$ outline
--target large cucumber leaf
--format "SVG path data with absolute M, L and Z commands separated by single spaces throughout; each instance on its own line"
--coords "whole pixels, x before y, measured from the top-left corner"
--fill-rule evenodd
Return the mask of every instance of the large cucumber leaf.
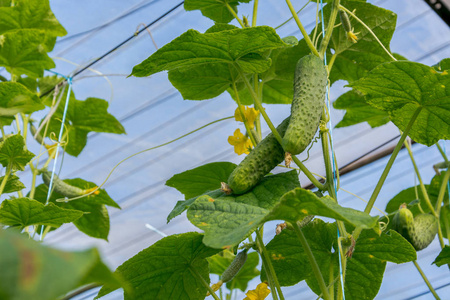
M 32 225 L 43 225 L 55 227 L 59 227 L 64 223 L 74 222 L 85 214 L 79 210 L 67 209 L 61 208 L 52 203 L 45 205 L 44 204 L 32 199 L 23 197 L 24 198 L 17 198 L 3 201 L 0 207 L 0 223 L 4 225 L 15 226 L 22 228 Z
M 438 72 L 432 68 L 419 63 L 403 61 L 381 64 L 364 77 L 349 85 L 367 95 L 367 102 L 374 107 L 388 113 L 392 122 L 403 131 L 418 108 L 421 110 L 409 133 L 410 137 L 420 143 L 431 146 L 441 139 L 450 139 L 450 75 L 446 72 Z
M 91 283 L 98 283 L 107 285 L 113 288 L 121 287 L 118 279 L 101 260 L 97 250 L 93 249 L 77 252 L 67 252 L 50 248 L 14 232 L 6 230 L 0 230 L 0 270 L 0 298 L 4 300 L 49 300 L 58 299 L 75 288 Z
M 124 278 L 125 282 L 129 284 L 134 290 L 134 295 L 125 291 L 124 296 L 124 300 L 135 299 L 169 299 L 173 300 L 196 299 L 205 299 L 207 290 L 203 282 L 209 283 L 209 267 L 206 258 L 215 254 L 221 250 L 209 248 L 202 243 L 202 235 L 196 232 L 187 233 L 169 236 L 162 239 L 151 246 L 143 250 L 133 257 L 128 260 L 118 267 L 115 273 Z M 98 295 L 97 298 L 103 297 L 116 289 L 103 286 Z
M 219 248 L 236 245 L 248 236 L 259 226 L 264 222 L 264 218 L 268 215 L 271 209 L 276 205 L 283 194 L 299 186 L 298 177 L 296 171 L 288 172 L 266 177 L 255 187 L 247 193 L 240 195 L 221 195 L 214 198 L 208 195 L 198 197 L 188 209 L 187 216 L 192 224 L 205 231 L 205 235 L 203 242 L 208 246 L 215 248 Z
M 237 14 L 237 6 L 241 3 L 247 3 L 252 0 L 186 0 L 184 4 L 185 11 L 200 10 L 203 16 L 207 17 L 217 23 L 228 23 L 234 19 L 234 15 L 229 11 L 232 10 Z
M 4 66 L 10 74 L 17 76 L 24 74 L 34 78 L 43 76 L 44 69 L 51 69 L 55 67 L 53 60 L 48 56 L 45 50 L 45 41 L 46 35 L 42 30 L 32 29 L 21 29 L 18 30 L 6 32 L 1 35 L 0 52 L 0 66 Z
M 69 105 L 67 113 L 65 126 L 68 132 L 68 142 L 65 147 L 65 151 L 72 156 L 78 156 L 84 148 L 87 142 L 87 136 L 89 132 L 100 132 L 120 134 L 125 133 L 125 129 L 115 117 L 107 112 L 108 106 L 108 102 L 102 99 L 96 98 L 88 98 L 83 101 L 76 99 L 74 94 L 72 92 L 69 101 Z M 66 96 L 64 94 L 63 98 L 57 110 L 50 120 L 49 129 L 49 133 L 53 132 L 57 137 L 61 126 L 61 122 L 64 109 Z
M 0 82 L 0 116 L 3 117 L 7 116 L 9 117 L 13 116 L 18 113 L 24 113 L 29 114 L 35 111 L 41 110 L 45 108 L 45 107 L 41 102 L 36 94 L 27 89 L 24 85 L 16 82 Z

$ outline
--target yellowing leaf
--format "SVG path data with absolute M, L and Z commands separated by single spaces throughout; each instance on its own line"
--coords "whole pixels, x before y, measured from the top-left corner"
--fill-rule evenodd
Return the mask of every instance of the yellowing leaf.
M 265 282 L 258 284 L 258 285 L 255 290 L 251 290 L 246 293 L 246 295 L 247 297 L 243 299 L 245 300 L 263 300 L 270 294 L 270 290 L 269 290 L 266 282 Z

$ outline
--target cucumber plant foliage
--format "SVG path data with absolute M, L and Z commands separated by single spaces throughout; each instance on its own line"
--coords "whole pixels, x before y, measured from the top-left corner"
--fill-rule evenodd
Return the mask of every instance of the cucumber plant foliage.
M 35 182 L 42 171 L 36 162 L 36 154 L 46 159 L 46 167 L 52 162 L 55 139 L 59 132 L 67 94 L 64 77 L 44 75 L 44 70 L 56 66 L 48 54 L 54 46 L 56 38 L 67 34 L 50 9 L 48 0 L 0 0 L 0 64 L 9 74 L 0 84 L 0 124 L 3 133 L 0 145 L 0 159 L 4 176 L 0 177 L 0 193 L 7 195 L 0 207 L 0 242 L 1 258 L 0 299 L 55 299 L 85 284 L 94 282 L 102 286 L 98 299 L 122 287 L 124 299 L 205 299 L 208 292 L 216 299 L 230 299 L 235 288 L 252 295 L 253 281 L 266 282 L 274 299 L 284 299 L 282 286 L 293 286 L 304 280 L 312 292 L 325 299 L 374 299 L 378 294 L 388 262 L 398 264 L 416 261 L 417 252 L 437 239 L 442 250 L 435 253 L 437 267 L 450 263 L 448 243 L 450 214 L 447 185 L 449 180 L 448 159 L 442 150 L 442 161 L 435 161 L 437 174 L 427 185 L 417 173 L 419 184 L 394 195 L 385 208 L 388 217 L 369 215 L 398 151 L 394 151 L 373 193 L 364 211 L 341 205 L 337 199 L 329 146 L 330 134 L 328 110 L 324 108 L 324 90 L 342 79 L 350 89 L 337 98 L 333 106 L 346 112 L 336 127 L 345 127 L 364 122 L 375 128 L 391 121 L 402 133 L 399 148 L 407 136 L 428 147 L 450 138 L 450 59 L 444 59 L 433 66 L 416 63 L 390 51 L 390 45 L 398 17 L 391 11 L 360 0 L 328 0 L 318 21 L 310 32 L 305 32 L 300 22 L 296 22 L 303 33 L 285 37 L 256 17 L 258 7 L 265 4 L 246 0 L 185 0 L 184 8 L 209 18 L 214 24 L 204 32 L 188 29 L 132 68 L 130 76 L 147 77 L 167 70 L 168 79 L 186 100 L 209 100 L 225 93 L 238 111 L 244 111 L 242 105 L 253 105 L 258 115 L 254 124 L 248 124 L 245 115 L 241 116 L 253 147 L 239 165 L 223 161 L 209 163 L 172 176 L 165 184 L 180 192 L 180 198 L 168 216 L 168 223 L 186 212 L 187 219 L 203 233 L 191 232 L 167 236 L 127 260 L 112 273 L 100 260 L 96 250 L 68 253 L 48 248 L 22 236 L 45 238 L 47 233 L 58 229 L 63 223 L 72 223 L 82 232 L 92 237 L 108 240 L 110 226 L 107 206 L 119 209 L 119 205 L 102 189 L 96 189 L 96 184 L 79 178 L 71 179 L 54 177 L 55 187 L 48 198 L 50 173 L 44 173 L 44 185 Z M 97 98 L 77 99 L 73 90 L 70 95 L 65 134 L 60 142 L 67 154 L 77 157 L 88 144 L 88 132 L 125 133 L 124 127 L 108 111 L 108 102 Z M 322 145 L 326 176 L 322 184 L 315 176 L 316 166 L 306 167 L 295 155 L 307 151 L 315 135 Z M 292 105 L 291 114 L 277 127 L 270 119 L 272 104 Z M 298 170 L 286 170 L 279 166 L 290 159 L 318 189 L 314 192 L 301 188 Z M 264 242 L 262 232 L 272 232 L 263 224 L 275 220 L 280 222 L 272 240 Z M 48 149 L 43 154 L 31 143 L 29 130 L 18 122 L 21 117 L 25 126 L 30 123 L 37 141 Z M 254 8 L 251 16 L 240 18 L 242 4 Z M 34 178 L 29 185 L 18 172 L 29 169 Z M 272 132 L 264 136 L 260 130 L 265 122 Z M 288 0 L 285 8 L 287 13 L 295 11 Z M 24 273 L 24 264 L 32 267 L 33 273 Z M 57 85 L 59 94 L 48 94 Z M 78 195 L 85 197 L 71 201 L 70 197 Z M 219 288 L 220 276 L 226 283 Z M 288 135 L 285 128 L 293 128 Z

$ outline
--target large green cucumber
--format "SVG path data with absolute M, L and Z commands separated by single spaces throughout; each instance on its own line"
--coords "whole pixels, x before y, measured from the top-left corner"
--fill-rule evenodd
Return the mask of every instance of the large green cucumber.
M 318 128 L 325 100 L 325 94 L 327 83 L 327 71 L 321 59 L 314 55 L 308 55 L 301 58 L 298 62 L 296 66 L 294 82 L 294 94 L 291 109 L 291 117 L 290 122 L 282 141 L 282 145 L 285 151 L 295 155 L 303 152 L 310 143 L 314 136 Z
M 418 215 L 414 217 L 411 211 L 405 205 L 401 205 L 398 211 L 395 215 L 393 219 L 393 228 L 398 232 L 406 239 L 410 242 L 417 251 L 421 250 L 427 247 L 434 239 L 438 231 L 438 222 L 436 217 L 430 214 L 423 213 Z
M 256 185 L 263 177 L 284 160 L 284 153 L 283 149 L 271 132 L 255 147 L 233 171 L 228 178 L 228 188 L 232 190 L 228 193 L 240 194 L 245 193 Z M 282 137 L 284 135 L 289 123 L 289 116 L 277 128 L 277 130 Z

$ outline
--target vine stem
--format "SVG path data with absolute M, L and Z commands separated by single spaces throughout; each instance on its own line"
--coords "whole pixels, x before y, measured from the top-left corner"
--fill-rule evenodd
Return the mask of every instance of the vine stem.
M 228 1 L 225 2 L 227 8 L 229 11 L 239 23 L 241 26 L 242 27 L 244 28 L 245 26 L 241 19 L 238 16 L 233 8 L 229 5 Z
M 100 286 L 100 285 L 96 283 L 92 283 L 81 287 L 58 299 L 61 300 L 69 300 L 85 292 Z
M 201 281 L 203 285 L 207 288 L 208 291 L 212 296 L 215 300 L 220 300 L 220 299 L 215 293 L 209 285 L 197 270 L 194 268 L 189 267 L 190 272 Z
M 303 233 L 298 225 L 299 224 L 292 224 L 295 231 L 302 245 L 303 249 L 307 255 L 311 265 L 313 271 L 317 281 L 320 287 L 324 300 L 331 300 L 328 290 L 319 267 L 315 258 Z
M 266 267 L 267 267 L 268 275 L 270 274 L 271 277 L 275 286 L 276 290 L 271 285 L 272 292 L 275 300 L 276 298 L 276 293 L 277 291 L 280 298 L 280 300 L 284 300 L 284 297 L 281 288 L 271 261 L 264 244 L 261 232 L 258 230 L 256 230 L 256 237 L 258 242 L 261 249 L 261 253 L 264 258 Z
M 290 10 L 292 15 L 298 26 L 308 46 L 314 55 L 321 57 L 319 53 L 315 47 L 301 22 L 290 0 L 286 0 L 286 2 Z
M 448 163 L 449 161 L 447 157 L 445 152 L 443 150 L 439 143 L 436 143 L 436 145 L 445 162 Z
M 416 268 L 420 274 L 426 284 L 436 300 L 440 300 L 440 297 L 439 297 L 434 289 L 423 271 L 418 264 L 416 260 L 414 260 L 413 263 Z
M 439 216 L 442 205 L 444 198 L 447 186 L 447 184 L 450 178 L 450 169 L 447 169 L 443 178 L 440 188 L 436 204 L 436 214 Z
M 438 217 L 435 210 L 432 205 L 429 196 L 422 179 L 418 168 L 413 155 L 411 147 L 407 140 L 405 139 L 404 143 L 405 147 L 407 150 L 414 168 L 418 181 L 419 179 L 419 184 L 426 203 L 432 213 L 437 217 Z
M 366 206 L 364 212 L 369 214 L 377 198 L 393 164 L 406 138 L 414 123 L 422 109 L 421 107 L 416 109 L 407 126 L 403 132 L 395 148 L 390 157 L 388 162 L 385 167 L 381 176 L 377 183 L 377 184 Z M 358 227 L 353 231 L 353 236 L 356 241 L 362 231 L 362 227 Z
M 0 196 L 3 192 L 10 175 L 12 167 L 10 162 L 7 166 L 5 174 L 2 181 L 0 185 Z
M 255 137 L 253 136 L 253 132 L 252 132 L 248 123 L 248 121 L 243 111 L 242 105 L 240 101 L 239 95 L 236 86 L 235 81 L 233 81 L 233 89 L 236 96 L 236 101 L 238 105 L 238 109 L 242 119 L 247 132 L 253 145 L 253 147 L 256 147 L 257 143 Z
M 372 29 L 361 20 L 352 12 L 343 6 L 341 5 L 339 5 L 339 9 L 341 9 L 348 13 L 350 15 L 356 20 L 369 31 L 369 32 L 375 39 L 383 49 L 393 61 L 397 61 L 397 60 L 383 44 L 378 38 L 375 33 L 371 30 Z
M 330 17 L 328 21 L 328 24 L 326 29 L 325 36 L 322 41 L 319 48 L 319 52 L 320 56 L 319 57 L 323 58 L 324 56 L 333 32 L 334 26 L 337 16 L 339 9 L 340 3 L 339 5 L 340 0 L 333 0 L 332 5 Z M 324 22 L 324 20 L 321 21 Z
M 252 27 L 255 27 L 256 26 L 257 14 L 258 4 L 258 0 L 254 0 L 253 12 L 252 19 Z
M 274 136 L 277 140 L 280 145 L 282 144 L 282 138 L 271 121 L 267 114 L 262 106 L 261 102 L 258 98 L 251 86 L 249 81 L 244 75 L 242 70 L 239 66 L 235 64 L 235 66 L 242 78 L 243 78 L 244 82 L 252 97 L 255 105 L 260 112 L 270 129 Z M 296 164 L 307 177 L 318 189 L 323 191 L 325 189 L 324 185 L 319 182 L 314 176 L 306 167 L 296 156 L 292 156 L 293 160 Z

